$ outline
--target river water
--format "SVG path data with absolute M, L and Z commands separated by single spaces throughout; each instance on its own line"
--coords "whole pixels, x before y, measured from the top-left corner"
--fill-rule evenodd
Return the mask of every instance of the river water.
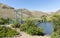
M 48 22 L 42 22 L 44 23 L 40 23 L 38 26 L 43 28 L 44 29 L 44 33 L 47 35 L 51 35 L 53 31 L 53 28 L 52 23 Z

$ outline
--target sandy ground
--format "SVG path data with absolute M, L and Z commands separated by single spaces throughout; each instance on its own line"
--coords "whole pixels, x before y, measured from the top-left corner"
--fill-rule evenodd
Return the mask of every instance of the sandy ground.
M 15 29 L 19 32 L 21 33 L 20 34 L 22 35 L 14 38 L 50 38 L 52 37 L 47 35 L 43 36 L 33 36 L 29 35 L 24 32 L 21 32 L 18 30 L 20 29 Z
M 45 36 L 47 35 L 43 36 L 31 36 L 25 33 L 26 32 L 21 32 L 21 35 L 23 36 L 14 37 L 17 38 L 52 38 L 49 36 Z

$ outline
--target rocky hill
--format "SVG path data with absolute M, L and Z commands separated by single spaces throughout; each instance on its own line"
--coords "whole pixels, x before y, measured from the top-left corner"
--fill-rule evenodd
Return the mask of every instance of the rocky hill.
M 14 8 L 7 5 L 5 5 L 1 3 L 0 4 L 0 17 L 7 18 L 14 18 L 15 17 L 15 13 Z
M 0 3 L 0 17 L 7 18 L 16 18 L 16 11 L 17 11 L 21 12 L 24 18 L 33 17 L 38 18 L 43 15 L 50 16 L 52 13 L 50 14 L 45 13 L 47 12 L 37 11 L 32 11 L 24 8 L 22 9 L 14 9 L 14 8 L 4 4 Z M 60 10 L 56 12 L 53 12 L 54 15 L 55 14 L 57 13 L 60 14 Z

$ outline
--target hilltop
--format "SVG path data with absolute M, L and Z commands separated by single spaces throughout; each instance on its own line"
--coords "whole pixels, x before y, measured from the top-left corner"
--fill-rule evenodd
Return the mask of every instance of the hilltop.
M 16 18 L 16 10 L 19 10 L 17 11 L 22 12 L 24 18 L 33 17 L 38 18 L 42 16 L 43 15 L 50 16 L 54 14 L 60 14 L 60 10 L 59 10 L 55 12 L 51 12 L 51 14 L 45 13 L 47 12 L 37 11 L 38 10 L 31 11 L 25 8 L 21 9 L 16 9 L 13 7 L 0 3 L 0 17 L 7 18 Z

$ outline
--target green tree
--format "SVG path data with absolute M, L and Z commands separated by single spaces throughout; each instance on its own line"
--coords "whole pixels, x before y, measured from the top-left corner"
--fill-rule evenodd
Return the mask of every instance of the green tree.
M 54 30 L 53 31 L 52 38 L 59 38 L 60 36 L 60 15 L 56 15 L 58 14 L 54 15 L 50 18 L 52 19 L 51 22 L 52 20 Z
M 42 22 L 47 22 L 47 17 L 48 16 L 45 15 L 41 16 Z

